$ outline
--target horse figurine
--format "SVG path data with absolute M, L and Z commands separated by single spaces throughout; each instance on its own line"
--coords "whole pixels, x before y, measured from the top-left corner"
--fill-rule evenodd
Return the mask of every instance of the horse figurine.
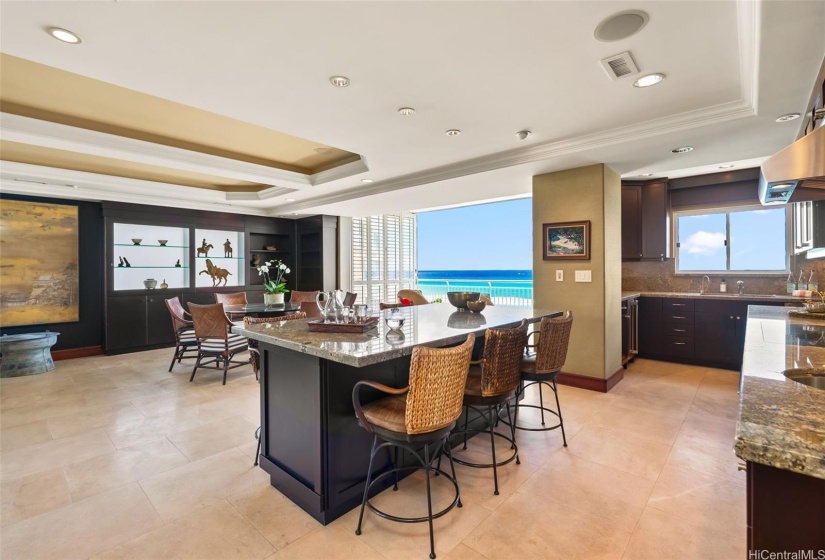
M 228 238 L 224 244 L 225 258 L 232 258 L 233 254 L 233 249 L 231 245 L 231 243 L 229 239 Z
M 208 257 L 208 252 L 213 248 L 213 244 L 206 244 L 196 249 L 198 258 L 202 255 L 205 257 Z
M 199 272 L 199 275 L 206 273 L 213 279 L 213 287 L 220 286 L 220 281 L 223 280 L 224 284 L 222 285 L 226 286 L 228 278 L 231 274 L 228 270 L 215 266 L 210 259 L 206 258 L 206 265 L 207 269 Z

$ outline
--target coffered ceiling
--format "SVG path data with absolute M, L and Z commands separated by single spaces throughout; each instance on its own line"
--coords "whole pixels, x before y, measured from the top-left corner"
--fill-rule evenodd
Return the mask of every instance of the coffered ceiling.
M 323 212 L 354 215 L 435 207 L 528 194 L 531 175 L 603 161 L 627 177 L 647 173 L 670 176 L 718 170 L 719 163 L 755 164 L 796 139 L 798 123 L 775 124 L 777 115 L 803 111 L 825 52 L 825 2 L 623 1 L 612 2 L 3 2 L 0 6 L 0 66 L 3 140 L 2 190 L 66 195 L 65 183 L 80 186 L 68 194 L 78 198 L 105 198 L 223 209 L 284 216 Z M 603 18 L 626 9 L 643 9 L 651 18 L 638 34 L 617 42 L 597 42 L 592 32 Z M 648 89 L 633 88 L 634 77 L 610 81 L 599 60 L 629 50 L 641 73 L 663 72 L 667 79 Z M 43 31 L 52 25 L 70 29 L 84 39 L 80 45 L 61 44 Z M 331 86 L 328 77 L 345 74 L 353 82 L 345 89 Z M 677 156 L 670 149 L 691 144 L 695 151 Z M 397 109 L 409 106 L 417 110 L 412 116 L 399 116 Z M 320 158 L 316 147 L 333 147 L 333 153 Z M 515 132 L 527 129 L 534 134 L 520 141 Z M 22 182 L 47 177 L 46 186 Z M 446 136 L 447 129 L 461 129 L 459 136 Z

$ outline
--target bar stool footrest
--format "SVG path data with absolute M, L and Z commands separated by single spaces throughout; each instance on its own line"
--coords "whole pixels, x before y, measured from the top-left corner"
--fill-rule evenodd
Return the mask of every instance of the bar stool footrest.
M 453 485 L 455 489 L 455 497 L 450 504 L 440 511 L 432 513 L 432 519 L 438 518 L 446 514 L 459 504 L 460 500 L 460 491 L 457 481 L 448 473 L 440 469 L 433 467 L 426 469 L 427 473 L 434 472 L 450 481 Z M 400 517 L 389 514 L 378 509 L 368 499 L 365 505 L 374 513 L 382 518 L 397 522 L 406 523 L 416 523 L 429 521 L 429 516 L 411 518 L 409 517 Z M 381 474 L 373 479 L 370 484 L 370 490 L 374 484 L 398 472 L 417 470 L 425 470 L 422 466 L 418 465 L 396 467 Z
M 499 437 L 511 444 L 512 455 L 506 459 L 496 462 L 495 466 L 499 467 L 508 464 L 518 458 L 518 447 L 514 439 L 498 432 L 494 432 L 494 436 Z M 475 463 L 461 459 L 453 453 L 453 461 L 458 464 L 473 468 L 493 468 L 494 463 Z M 451 439 L 452 438 L 466 434 L 489 434 L 488 430 L 463 430 L 450 434 Z

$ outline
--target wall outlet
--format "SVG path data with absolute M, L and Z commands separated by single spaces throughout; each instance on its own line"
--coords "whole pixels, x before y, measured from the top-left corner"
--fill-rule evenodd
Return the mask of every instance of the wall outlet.
M 556 274 L 555 278 L 557 282 L 563 282 L 564 278 L 564 271 L 562 270 L 556 270 L 555 273 Z
M 591 270 L 575 270 L 575 282 L 592 282 Z

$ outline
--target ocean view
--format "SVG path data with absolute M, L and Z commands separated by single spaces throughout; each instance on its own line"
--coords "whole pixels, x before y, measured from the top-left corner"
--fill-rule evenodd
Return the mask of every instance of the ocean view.
M 533 282 L 532 270 L 418 270 L 418 288 L 429 298 L 446 297 L 446 291 L 478 291 L 490 294 L 495 303 L 507 305 L 528 305 L 532 302 Z

